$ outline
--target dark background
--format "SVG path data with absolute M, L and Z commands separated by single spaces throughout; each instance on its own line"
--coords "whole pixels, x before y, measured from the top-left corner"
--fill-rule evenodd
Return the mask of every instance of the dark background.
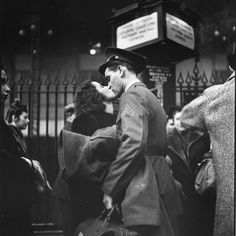
M 152 0 L 104 0 L 24 0 L 1 0 L 1 18 L 2 28 L 1 32 L 2 40 L 2 46 L 16 50 L 23 50 L 22 45 L 29 43 L 32 36 L 30 33 L 30 25 L 36 23 L 38 32 L 40 32 L 40 43 L 46 50 L 49 43 L 52 45 L 54 50 L 73 50 L 73 48 L 81 52 L 87 51 L 90 46 L 100 41 L 103 49 L 111 44 L 111 28 L 109 23 L 109 19 L 112 15 L 112 11 L 119 9 L 136 2 L 142 3 L 147 2 L 155 2 Z M 234 0 L 187 0 L 183 1 L 177 0 L 173 2 L 184 3 L 195 11 L 204 19 L 209 18 L 234 2 Z M 19 35 L 19 29 L 24 29 L 24 38 Z M 54 32 L 50 37 L 48 33 L 49 28 Z M 67 45 L 73 45 L 72 49 Z M 218 19 L 222 21 L 223 19 Z

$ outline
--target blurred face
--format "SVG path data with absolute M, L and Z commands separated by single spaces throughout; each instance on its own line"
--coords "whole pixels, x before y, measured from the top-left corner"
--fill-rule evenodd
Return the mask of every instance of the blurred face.
M 182 128 L 180 120 L 181 116 L 181 112 L 176 112 L 173 118 L 174 124 L 175 126 L 178 131 L 182 131 L 183 130 L 183 126 Z
M 113 91 L 108 87 L 110 86 L 104 86 L 97 82 L 93 81 L 94 82 L 91 82 L 95 87 L 97 91 L 105 97 L 107 101 L 114 99 L 116 96 Z
M 8 85 L 7 84 L 7 76 L 5 72 L 5 71 L 2 70 L 1 75 L 1 99 L 3 102 L 6 98 L 7 99 L 8 96 L 10 92 L 10 89 Z
M 113 71 L 108 68 L 106 68 L 105 73 L 105 77 L 107 82 L 108 80 L 108 85 L 111 90 L 113 91 L 116 96 L 117 97 L 118 97 L 122 94 L 123 90 L 123 81 L 122 79 L 123 71 L 117 69 L 117 71 Z
M 66 114 L 66 121 L 72 123 L 76 116 L 75 113 L 68 113 L 70 114 Z
M 19 117 L 15 118 L 17 117 L 13 117 L 13 119 L 15 127 L 21 130 L 26 129 L 28 125 L 29 121 L 28 114 L 29 113 L 23 112 L 22 113 Z

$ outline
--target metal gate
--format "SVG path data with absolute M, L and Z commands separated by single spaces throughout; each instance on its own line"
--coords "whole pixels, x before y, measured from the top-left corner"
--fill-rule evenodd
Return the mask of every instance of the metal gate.
M 185 105 L 198 96 L 202 93 L 204 89 L 213 85 L 220 84 L 225 82 L 229 75 L 229 71 L 227 70 L 212 70 L 210 74 L 211 75 L 207 77 L 206 73 L 204 70 L 201 74 L 198 65 L 195 61 L 194 67 L 192 73 L 188 71 L 184 79 L 183 74 L 181 71 L 178 76 L 177 74 L 176 83 L 176 100 L 180 102 L 179 103 L 178 105 L 183 106 Z
M 5 113 L 8 106 L 13 100 L 16 97 L 20 98 L 23 104 L 28 105 L 28 108 L 30 123 L 28 128 L 24 134 L 27 141 L 28 150 L 33 159 L 35 159 L 39 161 L 47 174 L 50 184 L 53 185 L 58 171 L 57 151 L 58 145 L 58 135 L 64 124 L 65 119 L 64 112 L 64 106 L 72 102 L 78 84 L 86 78 L 89 78 L 101 81 L 101 79 L 97 73 L 93 73 L 90 71 L 85 71 L 80 73 L 76 76 L 69 77 L 65 74 L 63 78 L 62 77 L 46 75 L 33 79 L 28 71 L 18 73 L 14 79 L 10 80 L 11 94 L 9 99 L 5 105 Z M 215 84 L 223 83 L 222 78 L 227 78 L 226 71 L 222 72 L 213 71 L 211 77 L 207 77 L 204 71 L 201 75 L 196 62 L 192 74 L 188 72 L 185 78 L 183 76 L 181 71 L 176 80 L 176 94 L 172 96 L 178 97 L 182 106 L 197 96 L 206 88 Z M 53 197 L 50 195 L 45 195 L 41 201 L 33 207 L 32 218 L 33 216 L 33 223 L 40 223 L 47 224 L 52 222 L 53 202 Z

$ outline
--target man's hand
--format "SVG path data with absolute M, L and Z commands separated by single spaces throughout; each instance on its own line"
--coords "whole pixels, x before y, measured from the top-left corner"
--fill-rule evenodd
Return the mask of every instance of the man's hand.
M 103 200 L 104 206 L 105 204 L 106 209 L 111 209 L 112 208 L 113 200 L 111 197 L 105 194 L 104 195 Z

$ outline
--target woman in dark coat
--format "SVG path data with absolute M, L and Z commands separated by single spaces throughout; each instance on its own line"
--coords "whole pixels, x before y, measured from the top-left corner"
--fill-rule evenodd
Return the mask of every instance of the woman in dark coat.
M 28 123 L 27 112 L 27 108 L 19 103 L 19 101 L 15 101 L 11 106 L 8 112 L 7 119 L 13 125 L 7 125 L 2 118 L 1 121 L 1 140 L 0 144 L 1 170 L 1 204 L 0 209 L 1 213 L 0 226 L 0 235 L 15 236 L 29 236 L 33 234 L 32 232 L 30 216 L 30 209 L 32 201 L 32 190 L 33 182 L 32 169 L 25 159 L 21 158 L 26 156 L 26 148 L 22 134 L 19 127 L 26 127 Z
M 26 144 L 24 139 L 23 134 L 21 130 L 23 130 L 27 128 L 29 121 L 28 115 L 27 106 L 22 104 L 21 103 L 18 99 L 14 99 L 16 100 L 11 104 L 10 108 L 7 113 L 6 119 L 8 123 L 17 142 L 17 148 L 19 152 L 22 157 L 27 157 L 27 149 Z
M 59 149 L 58 151 L 58 159 L 59 169 L 57 177 L 54 184 L 52 195 L 54 196 L 53 221 L 55 224 L 61 226 L 63 231 L 63 235 L 66 236 L 73 236 L 72 228 L 71 207 L 70 197 L 69 190 L 69 186 L 66 180 L 64 155 L 61 155 L 61 153 Z M 64 125 L 63 130 L 66 130 L 71 131 L 71 127 L 74 117 L 75 119 L 74 104 L 72 103 L 67 105 L 64 108 L 66 120 Z M 62 139 L 62 131 L 61 131 L 59 136 L 59 140 L 58 144 L 60 147 L 61 141 L 62 143 L 61 137 Z
M 112 93 L 107 88 L 94 81 L 84 81 L 78 89 L 74 101 L 75 107 L 76 117 L 73 122 L 71 130 L 74 132 L 85 135 L 90 136 L 98 129 L 106 127 L 115 124 L 115 117 L 113 114 L 113 103 L 106 101 L 102 93 L 107 92 Z M 82 179 L 77 176 L 72 176 L 69 180 L 69 189 L 71 196 L 71 205 L 73 222 L 71 223 L 74 230 L 78 225 L 78 224 L 89 217 L 97 217 L 101 212 L 103 208 L 103 193 L 100 189 L 100 184 L 96 182 L 89 180 Z

